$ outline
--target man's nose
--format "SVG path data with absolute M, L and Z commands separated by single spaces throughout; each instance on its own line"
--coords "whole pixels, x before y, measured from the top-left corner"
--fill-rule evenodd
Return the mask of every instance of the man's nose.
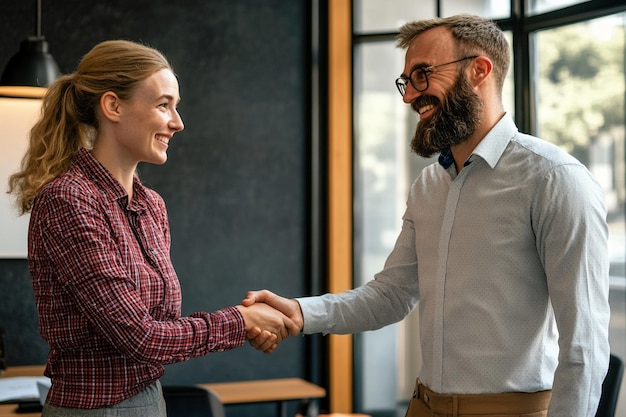
M 414 102 L 416 98 L 420 96 L 422 93 L 417 91 L 409 81 L 406 85 L 406 86 L 404 94 L 402 98 L 404 103 L 409 104 Z

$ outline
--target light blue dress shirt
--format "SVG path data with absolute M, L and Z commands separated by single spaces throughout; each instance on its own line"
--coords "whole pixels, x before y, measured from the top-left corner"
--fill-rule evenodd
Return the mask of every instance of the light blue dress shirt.
M 425 168 L 411 187 L 399 237 L 382 270 L 367 284 L 341 294 L 298 298 L 304 314 L 304 333 L 351 333 L 376 329 L 403 319 L 419 302 L 421 347 L 423 362 L 419 377 L 422 382 L 438 393 L 484 393 L 554 391 L 549 412 L 550 417 L 594 417 L 608 363 L 609 285 L 606 211 L 602 188 L 582 164 L 561 149 L 540 139 L 519 133 L 512 119 L 506 114 L 476 148 L 458 176 L 450 154 L 442 154 L 440 161 Z

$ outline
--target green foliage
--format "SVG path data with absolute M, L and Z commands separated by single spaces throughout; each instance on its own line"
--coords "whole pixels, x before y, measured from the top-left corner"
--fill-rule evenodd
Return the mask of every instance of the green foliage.
M 536 35 L 539 81 L 537 90 L 538 104 L 539 135 L 545 139 L 557 144 L 577 156 L 584 162 L 589 158 L 585 155 L 590 146 L 600 135 L 615 132 L 617 126 L 623 133 L 626 93 L 624 67 L 625 55 L 625 37 L 623 20 L 614 17 L 571 25 L 541 32 Z

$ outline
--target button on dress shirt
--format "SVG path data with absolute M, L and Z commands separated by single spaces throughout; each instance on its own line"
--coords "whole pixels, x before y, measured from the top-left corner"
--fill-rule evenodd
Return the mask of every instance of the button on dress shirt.
M 53 406 L 79 408 L 97 408 L 118 403 L 138 393 L 164 374 L 164 365 L 244 345 L 245 327 L 242 315 L 233 307 L 209 313 L 200 312 L 181 318 L 181 292 L 178 280 L 170 259 L 170 235 L 166 209 L 163 201 L 157 193 L 141 185 L 138 179 L 134 179 L 134 195 L 130 203 L 124 189 L 99 162 L 83 149 L 67 172 L 46 186 L 36 199 L 31 215 L 29 231 L 29 262 L 39 319 L 39 330 L 51 348 L 45 373 L 53 380 L 47 401 Z
M 418 377 L 425 384 L 438 393 L 478 393 L 531 392 L 553 388 L 549 416 L 594 417 L 609 359 L 608 261 L 606 211 L 601 187 L 583 165 L 556 146 L 519 132 L 509 116 L 505 115 L 479 144 L 458 175 L 448 151 L 442 154 L 439 162 L 425 168 L 410 189 L 401 232 L 381 272 L 365 285 L 341 294 L 298 299 L 304 313 L 304 333 L 350 333 L 376 329 L 402 319 L 419 303 L 421 344 L 423 364 Z

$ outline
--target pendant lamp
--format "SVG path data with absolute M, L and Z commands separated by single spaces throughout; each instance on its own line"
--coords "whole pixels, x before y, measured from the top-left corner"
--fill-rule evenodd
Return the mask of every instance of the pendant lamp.
M 41 0 L 37 0 L 36 35 L 30 36 L 21 42 L 19 51 L 8 61 L 0 79 L 0 97 L 23 98 L 42 98 L 47 88 L 59 75 L 59 68 L 56 62 L 48 50 L 48 45 L 41 33 Z

